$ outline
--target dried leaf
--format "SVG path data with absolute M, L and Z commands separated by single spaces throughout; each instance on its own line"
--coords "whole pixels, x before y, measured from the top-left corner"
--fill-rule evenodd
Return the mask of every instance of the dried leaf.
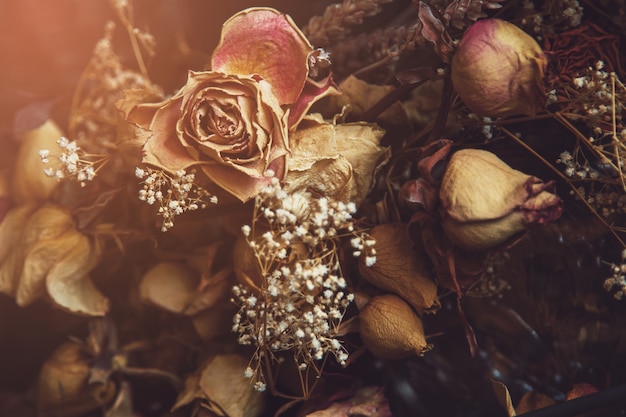
M 553 405 L 557 402 L 546 395 L 536 391 L 525 392 L 520 400 L 516 408 L 516 412 L 521 415 Z
M 330 116 L 329 112 L 338 113 L 346 105 L 350 105 L 350 116 L 352 120 L 364 120 L 360 117 L 387 95 L 397 88 L 390 85 L 382 85 L 372 84 L 351 75 L 338 85 L 342 94 L 331 98 L 325 109 L 325 115 Z M 396 101 L 377 117 L 376 121 L 386 126 L 403 127 L 409 130 L 409 121 L 405 109 L 399 101 Z
M 440 18 L 436 17 L 435 13 L 431 7 L 423 1 L 418 1 L 418 13 L 419 19 L 423 26 L 421 32 L 422 36 L 427 40 L 433 43 L 435 51 L 440 58 L 446 63 L 450 62 L 450 59 L 455 48 L 451 38 L 446 27 Z
M 505 384 L 499 381 L 492 379 L 491 382 L 494 392 L 499 403 L 503 406 L 507 413 L 508 417 L 514 417 L 517 415 L 514 407 L 512 401 L 509 391 Z
M 478 1 L 472 0 L 454 0 L 448 4 L 443 13 L 444 20 L 451 26 L 460 29 L 462 29 L 477 20 L 488 16 L 483 11 L 483 9 L 498 9 L 502 7 L 500 3 L 505 0 L 482 0 Z
M 346 400 L 333 403 L 327 409 L 316 411 L 306 415 L 306 417 L 391 417 L 392 415 L 388 402 L 385 396 L 383 387 L 372 386 L 362 388 L 355 392 L 353 396 Z
M 60 149 L 56 141 L 63 135 L 59 127 L 53 121 L 48 120 L 41 126 L 33 130 L 24 133 L 21 145 L 15 163 L 15 170 L 13 174 L 12 193 L 14 201 L 18 204 L 46 201 L 58 185 L 58 181 L 54 178 L 49 177 L 44 173 L 45 165 L 43 164 L 39 155 L 39 151 L 43 149 L 49 150 L 51 154 L 60 153 Z
M 440 305 L 437 295 L 437 287 L 431 272 L 431 262 L 426 252 L 415 247 L 407 232 L 405 223 L 392 223 L 375 226 L 370 233 L 376 241 L 376 263 L 369 267 L 365 265 L 365 256 L 360 257 L 359 270 L 364 279 L 384 290 L 390 291 L 404 298 L 420 315 L 425 312 L 430 313 L 437 311 Z

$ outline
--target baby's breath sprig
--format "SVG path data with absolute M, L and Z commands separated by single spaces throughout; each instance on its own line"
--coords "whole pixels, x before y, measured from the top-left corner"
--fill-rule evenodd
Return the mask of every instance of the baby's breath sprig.
M 305 374 L 312 370 L 319 375 L 323 366 L 317 363 L 331 354 L 340 365 L 345 366 L 349 354 L 338 338 L 338 329 L 348 306 L 355 296 L 348 292 L 346 281 L 342 273 L 338 250 L 341 238 L 349 238 L 356 255 L 366 254 L 369 265 L 375 262 L 374 240 L 366 233 L 355 230 L 352 217 L 357 207 L 323 198 L 313 198 L 309 192 L 286 193 L 276 178 L 257 195 L 251 225 L 243 226 L 242 231 L 256 259 L 262 282 L 260 288 L 252 289 L 241 286 L 234 286 L 234 301 L 241 307 L 234 317 L 233 331 L 239 334 L 239 344 L 256 346 L 255 352 L 245 373 L 247 377 L 254 379 L 256 389 L 262 391 L 267 387 L 263 369 L 264 361 L 275 358 L 274 352 L 290 350 L 299 369 L 304 394 L 308 392 Z
M 139 199 L 151 205 L 159 204 L 158 214 L 164 218 L 160 229 L 164 232 L 173 227 L 174 217 L 185 212 L 207 207 L 208 203 L 215 204 L 219 201 L 217 197 L 211 194 L 201 186 L 195 183 L 195 171 L 188 172 L 179 169 L 173 176 L 164 171 L 148 167 L 136 167 L 135 172 L 136 177 L 141 179 L 142 188 L 139 192 Z
M 57 140 L 61 153 L 59 154 L 54 154 L 48 149 L 40 149 L 39 153 L 42 163 L 47 164 L 52 160 L 56 162 L 53 166 L 45 167 L 44 172 L 47 176 L 55 178 L 60 181 L 67 178 L 77 181 L 83 188 L 87 181 L 91 181 L 96 177 L 97 173 L 108 161 L 109 157 L 105 155 L 88 154 L 81 150 L 75 141 L 70 141 L 67 137 L 62 137 Z
M 623 299 L 626 294 L 626 249 L 623 249 L 621 257 L 621 263 L 607 263 L 610 268 L 611 272 L 611 276 L 605 279 L 604 283 L 604 287 L 606 291 L 613 292 L 614 297 L 619 300 Z

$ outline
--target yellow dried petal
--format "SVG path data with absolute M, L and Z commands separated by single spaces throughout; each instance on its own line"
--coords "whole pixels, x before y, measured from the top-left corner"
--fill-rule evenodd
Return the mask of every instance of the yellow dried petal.
M 91 242 L 88 237 L 81 234 L 75 245 L 67 250 L 64 257 L 52 267 L 47 277 L 47 291 L 53 301 L 59 306 L 73 313 L 94 316 L 104 316 L 108 311 L 108 300 L 95 286 L 88 274 L 99 262 L 101 255 L 99 247 Z
M 46 287 L 46 278 L 51 268 L 66 255 L 66 252 L 79 243 L 80 237 L 79 233 L 72 229 L 63 235 L 51 240 L 41 240 L 36 242 L 27 249 L 18 283 L 16 295 L 16 301 L 19 306 L 26 306 L 37 300 L 40 296 L 44 295 Z
M 171 262 L 161 262 L 146 272 L 142 278 L 139 289 L 142 301 L 150 303 L 173 313 L 182 314 L 192 298 L 196 290 L 199 278 L 197 273 L 187 266 L 181 263 Z
M 21 139 L 21 145 L 15 163 L 15 169 L 13 174 L 12 189 L 13 198 L 16 203 L 20 204 L 46 201 L 59 184 L 55 178 L 48 177 L 43 170 L 48 166 L 42 163 L 39 151 L 44 149 L 49 150 L 51 154 L 60 153 L 60 149 L 56 141 L 63 135 L 59 127 L 53 121 L 48 120 L 41 126 L 33 130 L 26 132 Z
M 31 214 L 35 211 L 36 207 L 31 205 L 26 205 L 13 208 L 6 215 L 4 219 L 0 224 L 0 292 L 14 296 L 17 288 L 20 270 L 23 263 L 24 253 L 17 242 L 21 241 L 21 236 Z

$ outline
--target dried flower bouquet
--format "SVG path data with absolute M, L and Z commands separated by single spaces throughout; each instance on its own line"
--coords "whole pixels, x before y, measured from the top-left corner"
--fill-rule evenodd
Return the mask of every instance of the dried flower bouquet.
M 277 0 L 275 7 L 245 7 L 218 22 L 201 0 L 186 2 L 111 0 L 91 6 L 104 12 L 97 42 L 72 86 L 50 100 L 33 95 L 21 105 L 13 88 L 8 134 L 0 136 L 7 153 L 0 158 L 0 333 L 5 344 L 22 348 L 23 339 L 9 340 L 27 315 L 42 349 L 33 359 L 37 366 L 21 380 L 7 372 L 8 389 L 0 388 L 0 415 L 73 416 L 285 416 L 518 415 L 551 406 L 612 415 L 624 406 L 612 401 L 626 381 L 626 326 L 622 299 L 626 291 L 626 199 L 624 102 L 626 98 L 620 41 L 626 32 L 624 1 L 613 15 L 607 2 L 564 0 L 321 0 L 292 18 Z M 221 28 L 213 45 L 197 41 L 194 35 L 212 27 Z M 18 315 L 14 325 L 1 326 L 9 311 Z

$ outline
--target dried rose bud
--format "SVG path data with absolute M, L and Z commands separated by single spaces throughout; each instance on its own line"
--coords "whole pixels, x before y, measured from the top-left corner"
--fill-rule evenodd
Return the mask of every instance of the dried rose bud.
M 421 356 L 433 347 L 426 342 L 421 319 L 403 299 L 393 294 L 387 294 L 372 298 L 359 313 L 359 331 L 363 342 L 369 351 L 377 357 L 383 359 L 397 359 L 406 358 L 416 355 Z
M 545 224 L 560 217 L 562 210 L 562 200 L 553 193 L 554 182 L 544 183 L 538 178 L 523 173 L 510 167 L 491 152 L 475 149 L 464 149 L 453 154 L 446 169 L 440 188 L 442 226 L 447 237 L 457 246 L 470 251 L 480 251 L 498 246 L 533 224 Z
M 543 78 L 547 60 L 539 44 L 530 36 L 513 24 L 499 19 L 485 19 L 477 22 L 467 29 L 453 57 L 451 65 L 451 75 L 455 89 L 467 107 L 479 115 L 493 117 L 521 114 L 532 115 L 544 108 L 546 100 Z

